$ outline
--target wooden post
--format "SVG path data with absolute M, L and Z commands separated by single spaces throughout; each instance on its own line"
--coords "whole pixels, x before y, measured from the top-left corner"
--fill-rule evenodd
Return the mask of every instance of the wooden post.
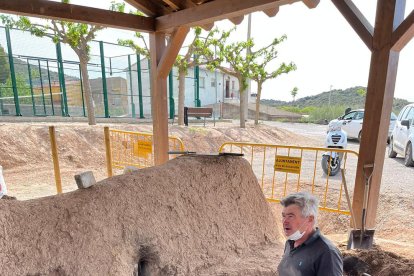
M 189 30 L 189 27 L 178 27 L 170 37 L 168 48 L 166 47 L 165 34 L 156 32 L 154 33 L 150 33 L 150 54 L 151 64 L 150 68 L 152 101 L 153 132 L 154 160 L 156 165 L 162 164 L 168 161 L 168 152 L 169 148 L 168 139 L 168 119 L 167 96 L 167 78 L 182 45 Z
M 62 188 L 60 170 L 59 162 L 58 157 L 57 145 L 55 132 L 55 128 L 54 126 L 50 126 L 49 128 L 49 132 L 51 145 L 52 156 L 54 168 L 55 180 L 57 192 L 58 194 L 62 193 Z
M 112 177 L 113 175 L 112 164 L 112 160 L 111 147 L 110 138 L 109 127 L 104 127 L 104 137 L 105 143 L 106 157 L 107 171 L 108 177 Z
M 166 78 L 160 78 L 158 72 L 158 66 L 166 47 L 165 40 L 165 33 L 150 33 L 150 40 L 151 76 L 151 96 L 153 124 L 153 133 L 154 159 L 155 165 L 160 165 L 168 161 L 168 119 L 167 96 L 167 87 Z
M 356 218 L 357 228 L 361 227 L 362 212 L 365 183 L 365 178 L 363 169 L 364 165 L 370 164 L 374 164 L 374 169 L 367 168 L 366 172 L 368 174 L 373 173 L 368 197 L 368 203 L 366 221 L 366 228 L 374 228 L 375 222 L 385 153 L 388 128 L 391 114 L 399 56 L 400 53 L 392 50 L 392 36 L 393 32 L 404 19 L 405 0 L 378 0 L 375 25 L 373 37 L 371 62 L 368 83 L 364 119 L 357 171 L 353 201 L 353 210 Z

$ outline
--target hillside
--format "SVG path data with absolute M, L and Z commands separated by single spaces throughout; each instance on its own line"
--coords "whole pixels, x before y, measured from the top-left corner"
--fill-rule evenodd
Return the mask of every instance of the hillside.
M 24 76 L 28 83 L 29 86 L 28 69 L 28 65 L 27 61 L 19 58 L 14 58 L 15 73 L 18 75 Z M 32 73 L 32 82 L 34 86 L 40 85 L 39 72 L 37 64 L 35 66 L 33 62 L 34 61 L 30 61 L 30 66 Z M 49 66 L 49 71 L 51 83 L 59 81 L 59 75 L 57 71 L 56 64 L 55 62 L 51 62 Z M 41 73 L 43 82 L 47 82 L 48 77 L 48 73 L 47 68 L 44 67 L 45 62 L 41 62 Z M 66 81 L 73 81 L 80 79 L 66 74 L 64 76 Z
M 320 107 L 329 105 L 329 103 L 333 106 L 343 106 L 350 107 L 353 109 L 359 108 L 363 108 L 365 104 L 365 97 L 357 93 L 358 89 L 367 89 L 364 87 L 354 87 L 343 90 L 334 90 L 326 92 L 321 93 L 313 96 L 309 96 L 298 99 L 294 102 L 290 102 L 278 101 L 269 99 L 265 99 L 261 101 L 264 104 L 273 106 L 277 107 L 286 106 L 294 106 L 299 108 L 310 107 L 308 106 Z M 407 100 L 396 98 L 394 98 L 393 107 L 393 111 L 397 114 L 403 107 L 409 103 Z

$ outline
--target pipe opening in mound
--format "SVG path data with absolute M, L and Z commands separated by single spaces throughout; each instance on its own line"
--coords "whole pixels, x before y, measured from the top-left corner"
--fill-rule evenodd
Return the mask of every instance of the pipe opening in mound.
M 149 266 L 150 266 L 147 260 L 143 260 L 141 259 L 138 263 L 138 276 L 150 276 L 150 270 Z
M 159 259 L 156 253 L 152 252 L 149 248 L 145 247 L 140 249 L 140 256 L 137 263 L 135 267 L 134 276 L 149 276 L 160 275 L 160 270 L 158 265 L 159 261 Z

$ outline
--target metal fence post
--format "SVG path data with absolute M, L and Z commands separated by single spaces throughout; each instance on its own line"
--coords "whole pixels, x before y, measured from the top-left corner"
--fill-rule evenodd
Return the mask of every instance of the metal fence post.
M 109 118 L 110 117 L 109 113 L 108 102 L 107 85 L 106 82 L 105 63 L 104 49 L 103 45 L 103 41 L 99 41 L 100 49 L 101 66 L 102 80 L 103 92 L 104 104 L 105 114 L 105 118 Z
M 51 82 L 51 80 L 49 66 L 49 61 L 47 60 L 46 59 L 47 73 L 49 85 L 49 90 L 51 103 L 52 113 L 53 117 L 55 114 L 54 107 L 53 96 Z
M 133 96 L 132 78 L 131 61 L 130 55 L 128 55 L 128 64 L 129 80 L 130 92 L 131 104 L 131 108 L 132 118 L 136 118 L 135 110 L 135 106 Z
M 8 54 L 10 70 L 11 79 L 12 83 L 12 87 L 14 98 L 15 108 L 16 112 L 16 116 L 22 116 L 20 108 L 18 93 L 17 88 L 17 84 L 15 72 L 13 56 L 12 49 L 10 34 L 9 28 L 7 27 L 5 28 L 6 34 L 7 46 L 8 50 Z
M 137 71 L 138 87 L 139 111 L 141 120 L 143 118 L 144 118 L 143 107 L 143 103 L 142 86 L 142 82 L 141 69 L 141 65 L 140 60 L 141 62 L 140 56 L 141 55 L 137 54 Z
M 56 43 L 56 48 L 58 64 L 58 70 L 61 93 L 60 98 L 61 96 L 61 102 L 62 116 L 69 116 L 68 106 L 67 101 L 66 89 L 64 73 L 64 69 L 62 57 L 60 41 L 59 43 Z
M 29 61 L 29 59 L 27 59 L 28 73 L 29 77 L 29 81 L 31 97 L 32 101 L 33 115 L 36 116 L 37 114 L 36 109 L 35 98 L 34 100 L 33 86 L 32 82 L 31 67 Z
M 0 87 L 0 115 L 3 115 L 4 106 L 2 96 L 2 87 Z
M 169 74 L 169 101 L 170 115 L 170 119 L 174 119 L 175 113 L 175 104 L 173 96 L 173 69 L 172 69 Z
M 196 107 L 200 107 L 201 106 L 201 102 L 199 98 L 199 67 L 197 64 L 194 68 L 194 76 L 195 94 L 195 105 Z M 194 59 L 196 59 L 196 57 L 194 54 Z
M 44 115 L 47 115 L 46 105 L 45 100 L 44 91 L 42 75 L 41 68 L 40 59 L 38 59 L 39 76 L 40 80 L 41 90 L 42 95 L 42 99 L 44 111 Z

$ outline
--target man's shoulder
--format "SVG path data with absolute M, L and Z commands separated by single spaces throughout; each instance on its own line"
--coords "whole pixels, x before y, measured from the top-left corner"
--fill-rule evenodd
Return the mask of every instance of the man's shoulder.
M 325 237 L 324 235 L 320 234 L 319 237 L 316 242 L 317 242 L 319 247 L 324 251 L 328 251 L 332 252 L 333 251 L 339 254 L 340 254 L 339 250 L 332 241 Z

